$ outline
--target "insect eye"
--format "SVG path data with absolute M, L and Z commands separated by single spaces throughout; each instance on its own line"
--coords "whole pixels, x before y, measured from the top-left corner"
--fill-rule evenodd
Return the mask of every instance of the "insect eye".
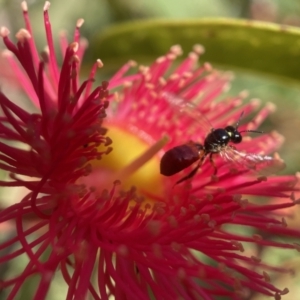
M 242 137 L 240 133 L 236 131 L 233 135 L 232 134 L 231 141 L 234 143 L 240 143 L 242 141 Z

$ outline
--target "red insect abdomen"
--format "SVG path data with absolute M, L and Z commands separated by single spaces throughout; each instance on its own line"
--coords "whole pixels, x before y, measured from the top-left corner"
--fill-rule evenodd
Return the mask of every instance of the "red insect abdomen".
M 165 176 L 170 176 L 175 174 L 179 172 L 188 167 L 198 160 L 199 160 L 200 156 L 199 151 L 204 148 L 200 144 L 196 144 L 192 142 L 186 144 L 174 147 L 166 152 L 161 159 L 160 164 L 160 173 Z

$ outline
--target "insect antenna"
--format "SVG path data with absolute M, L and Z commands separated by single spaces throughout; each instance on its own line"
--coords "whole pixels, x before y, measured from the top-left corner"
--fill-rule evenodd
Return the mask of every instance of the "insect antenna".
M 236 124 L 235 130 L 236 129 L 237 130 L 240 124 L 240 120 L 241 120 L 244 114 L 244 111 L 242 111 L 240 116 Z
M 253 130 L 245 130 L 238 132 L 241 133 L 246 132 L 259 133 L 265 133 L 263 131 Z
M 236 124 L 235 130 L 236 129 L 237 130 L 240 124 L 240 120 L 241 120 L 244 114 L 244 111 L 242 111 L 242 112 Z M 263 131 L 253 130 L 245 130 L 238 132 L 241 133 L 246 132 L 259 133 L 264 133 Z

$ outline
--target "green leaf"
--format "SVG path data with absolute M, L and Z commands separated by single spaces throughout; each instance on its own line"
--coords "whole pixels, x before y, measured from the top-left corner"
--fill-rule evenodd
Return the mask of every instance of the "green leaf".
M 101 58 L 107 68 L 117 68 L 123 63 L 131 59 L 141 62 L 149 62 L 166 53 L 173 44 L 180 44 L 187 54 L 195 44 L 202 44 L 206 50 L 204 57 L 205 61 L 215 64 L 221 65 L 230 70 L 238 68 L 248 71 L 260 72 L 287 79 L 300 81 L 300 29 L 292 27 L 253 21 L 230 19 L 198 19 L 200 20 L 176 21 L 152 20 L 124 23 L 111 27 L 95 36 L 91 44 L 90 57 L 94 59 Z

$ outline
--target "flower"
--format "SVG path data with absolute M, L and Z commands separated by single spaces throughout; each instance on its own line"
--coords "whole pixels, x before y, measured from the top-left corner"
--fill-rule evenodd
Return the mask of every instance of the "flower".
M 15 224 L 16 235 L 1 243 L 0 251 L 15 246 L 8 254 L 1 255 L 0 263 L 10 262 L 22 256 L 27 258 L 27 264 L 20 273 L 2 279 L 1 286 L 7 293 L 7 299 L 14 299 L 29 278 L 38 274 L 39 280 L 33 299 L 45 299 L 55 274 L 60 273 L 68 287 L 65 299 L 84 299 L 87 294 L 94 299 L 107 299 L 113 296 L 117 299 L 200 299 L 218 299 L 221 295 L 238 300 L 254 292 L 280 299 L 288 290 L 275 287 L 270 281 L 273 272 L 291 272 L 283 267 L 269 265 L 250 252 L 249 245 L 297 250 L 300 246 L 290 241 L 276 241 L 274 235 L 299 239 L 300 231 L 288 227 L 280 211 L 296 205 L 299 201 L 295 199 L 297 176 L 257 177 L 251 170 L 238 163 L 233 171 L 220 157 L 216 157 L 217 176 L 211 176 L 213 167 L 206 160 L 193 179 L 174 186 L 182 174 L 166 178 L 158 174 L 160 158 L 166 150 L 192 139 L 203 141 L 205 137 L 192 111 L 182 115 L 175 102 L 191 103 L 195 101 L 194 111 L 199 111 L 218 128 L 237 121 L 243 111 L 245 116 L 257 109 L 258 100 L 241 106 L 245 93 L 223 100 L 222 96 L 231 76 L 214 70 L 209 64 L 197 67 L 198 56 L 204 51 L 199 45 L 175 70 L 169 71 L 180 52 L 179 46 L 173 46 L 168 54 L 158 59 L 149 67 L 141 67 L 134 75 L 125 75 L 134 64 L 130 62 L 124 66 L 111 78 L 109 87 L 117 92 L 108 95 L 106 81 L 92 89 L 96 68 L 103 66 L 100 60 L 94 65 L 88 79 L 79 84 L 79 67 L 86 43 L 80 39 L 79 30 L 82 20 L 77 23 L 73 42 L 69 45 L 63 35 L 61 42 L 64 55 L 61 70 L 57 66 L 48 14 L 49 2 L 44 5 L 44 17 L 48 47 L 39 58 L 35 46 L 25 1 L 22 5 L 26 28 L 17 33 L 17 46 L 11 42 L 7 28 L 1 28 L 1 35 L 8 50 L 4 54 L 36 109 L 23 108 L 0 92 L 0 103 L 3 114 L 1 118 L 1 168 L 10 173 L 10 181 L 1 181 L 1 186 L 13 188 L 24 187 L 29 191 L 0 211 L 0 223 L 9 222 Z M 275 151 L 283 141 L 279 134 L 271 133 L 244 140 L 239 149 L 254 153 L 270 153 Z M 240 130 L 255 130 L 274 108 L 269 104 L 259 112 L 252 122 L 240 125 Z M 276 205 L 257 200 L 257 196 L 282 199 Z M 273 163 L 281 161 L 275 157 Z

